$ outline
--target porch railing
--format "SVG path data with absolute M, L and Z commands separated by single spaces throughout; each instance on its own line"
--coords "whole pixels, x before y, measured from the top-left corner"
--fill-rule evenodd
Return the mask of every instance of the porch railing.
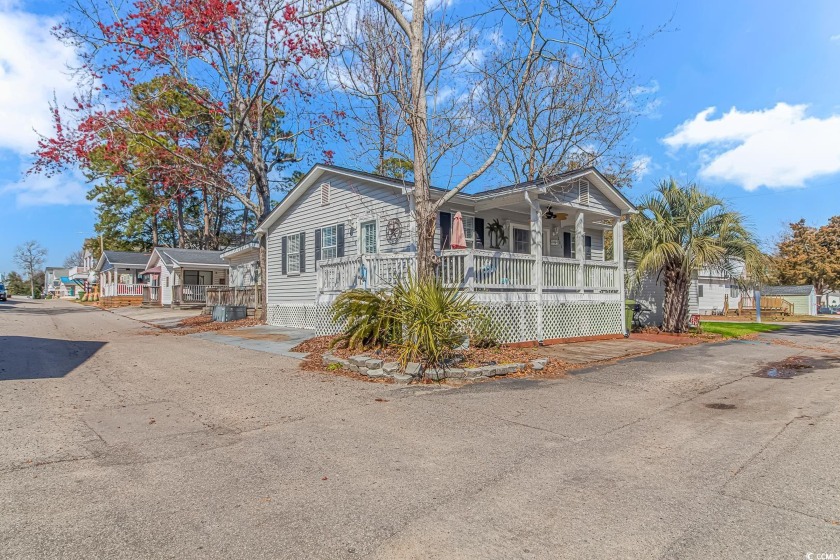
M 446 285 L 481 291 L 533 291 L 537 288 L 536 265 L 537 261 L 534 255 L 480 250 L 447 250 L 441 252 L 438 273 Z M 396 253 L 392 254 L 373 254 L 324 260 L 317 263 L 317 285 L 320 293 L 335 293 L 354 288 L 377 289 L 388 289 L 416 267 L 416 258 L 414 253 Z M 566 258 L 542 257 L 542 286 L 543 290 L 619 291 L 618 263 L 603 261 L 582 261 Z
M 104 284 L 101 289 L 101 296 L 109 297 L 124 296 L 142 296 L 143 292 L 144 284 L 126 284 L 121 283 L 117 284 Z
M 144 285 L 142 292 L 142 303 L 147 304 L 161 304 L 161 286 L 154 286 Z
M 207 290 L 212 286 L 204 285 L 177 285 L 173 287 L 173 303 L 178 304 L 194 304 L 205 303 L 207 299 Z
M 221 287 L 217 286 L 207 288 L 207 294 L 206 305 L 211 306 L 221 305 L 228 306 L 243 306 L 254 309 L 261 303 L 261 292 L 259 286 L 237 287 Z

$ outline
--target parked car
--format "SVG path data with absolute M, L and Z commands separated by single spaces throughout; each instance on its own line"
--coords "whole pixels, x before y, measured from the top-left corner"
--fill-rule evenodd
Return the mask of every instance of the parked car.
M 817 311 L 818 314 L 833 314 L 833 310 L 830 307 L 826 306 L 820 306 Z
M 8 298 L 7 292 L 4 285 L 0 283 L 0 301 L 7 301 L 7 296 Z

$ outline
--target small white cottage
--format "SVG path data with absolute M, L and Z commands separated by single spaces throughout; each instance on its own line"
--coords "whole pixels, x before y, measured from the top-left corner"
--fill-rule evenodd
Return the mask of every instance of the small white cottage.
M 143 274 L 149 277 L 150 281 L 144 292 L 143 304 L 148 306 L 203 307 L 207 299 L 207 289 L 212 286 L 225 286 L 229 275 L 229 267 L 221 257 L 222 251 L 156 247 L 147 261 Z
M 441 261 L 439 270 L 445 282 L 473 294 L 473 299 L 491 314 L 502 328 L 504 342 L 528 342 L 594 336 L 622 336 L 624 332 L 623 225 L 626 216 L 637 211 L 624 195 L 593 167 L 474 194 L 459 193 L 438 214 L 435 238 Z M 416 233 L 413 219 L 414 193 L 410 182 L 327 165 L 315 165 L 257 229 L 258 235 L 267 237 L 267 319 L 270 324 L 334 332 L 336 328 L 329 319 L 329 306 L 338 294 L 351 288 L 386 289 L 415 266 Z M 452 218 L 457 211 L 462 214 L 468 248 L 451 249 Z M 605 259 L 604 234 L 611 231 L 615 240 L 614 258 Z M 433 188 L 433 197 L 441 197 L 446 191 Z

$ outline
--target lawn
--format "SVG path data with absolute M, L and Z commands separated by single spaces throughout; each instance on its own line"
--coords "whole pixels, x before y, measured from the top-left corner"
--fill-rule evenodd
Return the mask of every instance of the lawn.
M 723 322 L 701 322 L 703 333 L 717 334 L 727 338 L 738 338 L 754 334 L 777 331 L 785 327 L 780 325 L 759 323 Z

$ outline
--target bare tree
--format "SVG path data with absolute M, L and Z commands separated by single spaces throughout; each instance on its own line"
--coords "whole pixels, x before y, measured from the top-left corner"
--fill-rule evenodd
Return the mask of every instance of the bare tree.
M 345 42 L 346 76 L 356 95 L 377 101 L 387 98 L 407 130 L 404 136 L 394 128 L 394 150 L 412 162 L 413 176 L 414 217 L 417 227 L 418 275 L 427 277 L 433 273 L 437 262 L 433 245 L 436 217 L 438 209 L 492 167 L 507 145 L 512 132 L 522 118 L 523 106 L 545 61 L 567 60 L 571 55 L 612 72 L 626 47 L 616 44 L 609 29 L 609 18 L 614 6 L 614 0 L 481 0 L 453 10 L 446 1 L 409 0 L 360 0 L 354 4 L 363 17 L 376 7 L 388 17 L 366 21 Z M 437 166 L 453 169 L 458 165 L 468 170 L 464 176 L 449 181 L 450 190 L 437 200 L 431 200 L 431 176 Z M 374 43 L 380 49 L 372 67 L 379 69 L 391 68 L 384 79 L 376 83 L 353 71 L 353 62 L 362 61 L 361 68 L 370 67 L 369 54 Z M 504 91 L 504 115 L 495 97 Z
M 47 250 L 40 245 L 37 241 L 32 240 L 23 243 L 17 247 L 13 256 L 14 262 L 26 272 L 30 285 L 30 294 L 33 299 L 35 296 L 35 279 L 36 271 L 40 271 L 45 261 Z
M 84 262 L 84 257 L 85 253 L 84 249 L 79 249 L 69 254 L 64 260 L 62 266 L 66 268 L 70 268 L 80 266 L 82 266 Z
M 630 183 L 634 172 L 633 159 L 623 143 L 639 112 L 632 110 L 632 105 L 639 102 L 638 95 L 632 95 L 628 77 L 620 72 L 606 72 L 600 63 L 577 56 L 565 55 L 552 60 L 541 59 L 535 68 L 533 80 L 528 83 L 521 104 L 520 115 L 499 155 L 501 175 L 511 182 L 532 181 L 571 169 L 596 165 L 618 185 L 626 186 Z M 489 111 L 499 127 L 504 123 L 517 101 L 508 89 L 504 88 L 490 95 Z

